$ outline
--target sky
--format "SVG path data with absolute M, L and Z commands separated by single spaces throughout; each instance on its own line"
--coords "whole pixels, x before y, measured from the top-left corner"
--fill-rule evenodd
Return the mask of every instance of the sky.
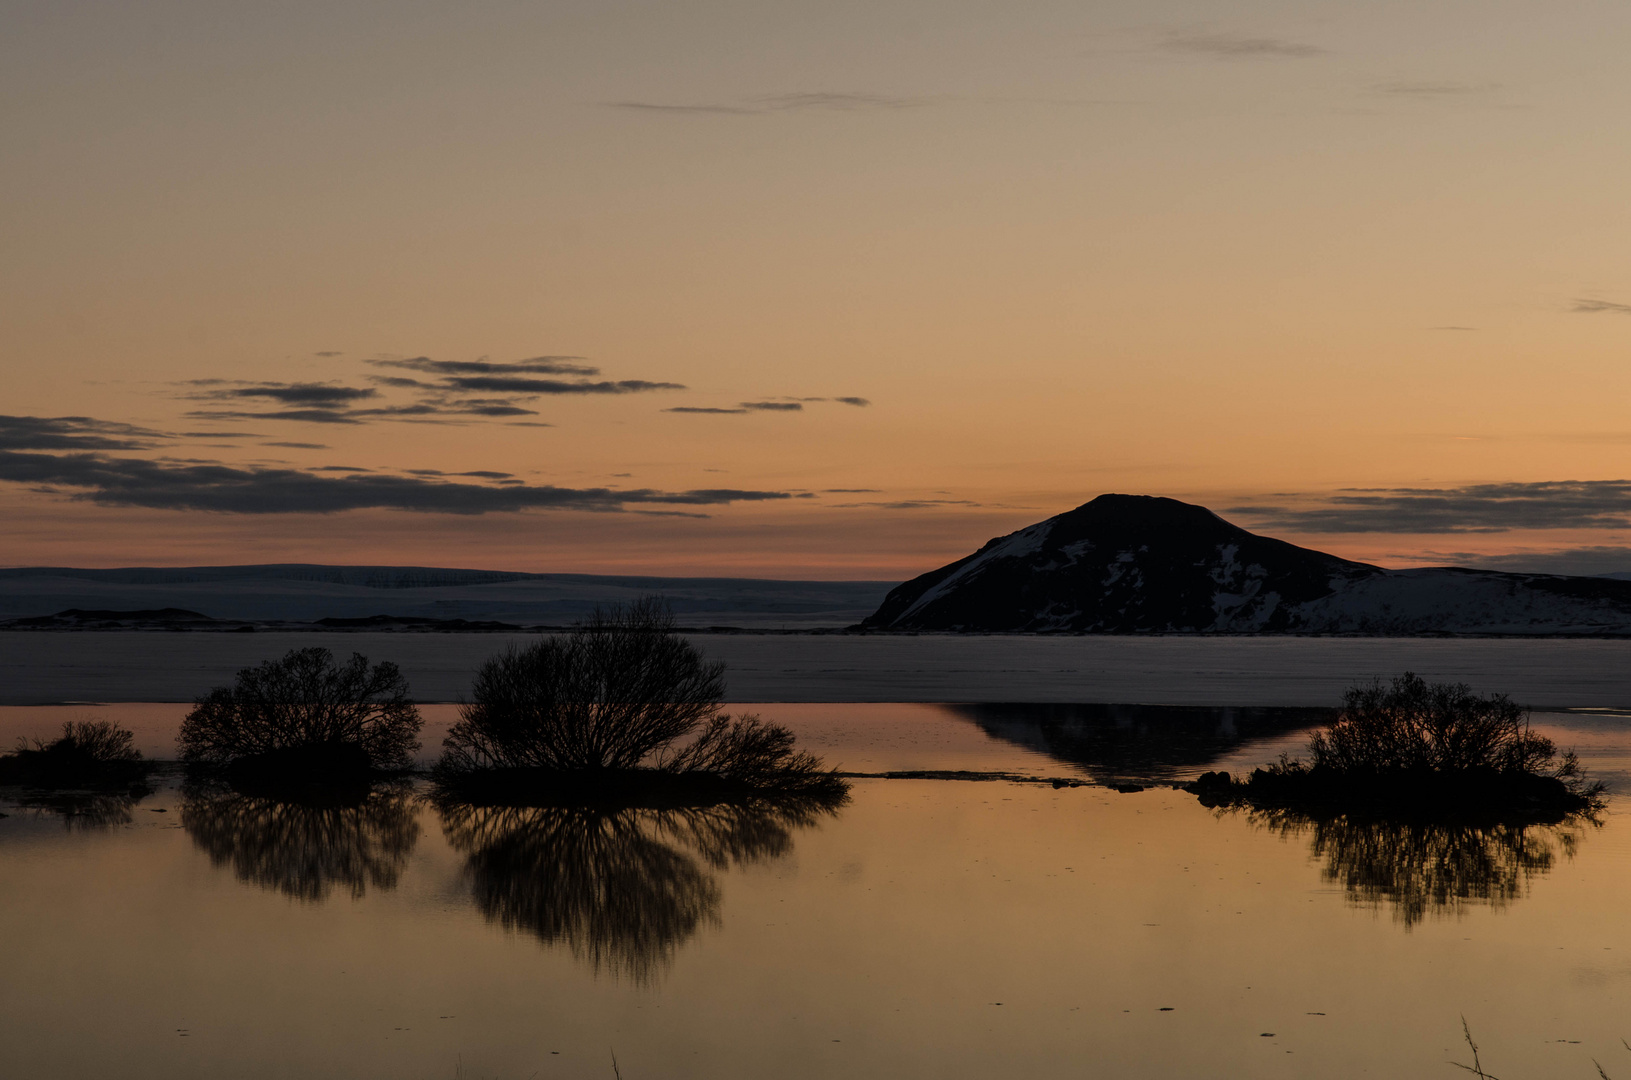
M 1405 2 L 1105 0 L 726 2 L 105 2 L 0 0 L 0 564 L 96 566 L 311 562 L 456 566 L 535 571 L 902 579 L 968 553 L 986 540 L 1115 490 L 1194 500 L 1253 530 L 1389 566 L 1455 563 L 1576 572 L 1631 570 L 1631 261 L 1627 261 L 1631 6 L 1606 0 Z

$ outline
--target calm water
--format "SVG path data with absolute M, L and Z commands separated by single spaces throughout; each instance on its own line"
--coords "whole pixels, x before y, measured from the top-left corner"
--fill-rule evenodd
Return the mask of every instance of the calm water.
M 1211 811 L 1164 785 L 1132 793 L 1031 783 L 861 779 L 837 813 L 585 814 L 515 811 L 443 813 L 414 797 L 383 795 L 361 809 L 326 811 L 182 792 L 173 780 L 133 806 L 5 807 L 0 824 L 0 1075 L 67 1077 L 613 1077 L 612 1053 L 623 1077 L 1313 1077 L 1453 1075 L 1464 1014 L 1498 1076 L 1539 1078 L 1631 1074 L 1631 934 L 1631 821 L 1615 802 L 1600 824 L 1512 833 L 1290 828 Z M 803 743 L 848 770 L 981 769 L 1099 781 L 1167 780 L 1271 759 L 1320 717 L 1307 711 L 900 705 L 770 705 L 755 711 L 796 728 Z M 165 751 L 184 706 L 0 708 L 0 745 L 86 714 L 127 722 L 150 752 Z M 1536 720 L 1620 790 L 1631 791 L 1631 720 L 1556 713 Z M 428 710 L 432 730 L 452 718 L 446 707 Z

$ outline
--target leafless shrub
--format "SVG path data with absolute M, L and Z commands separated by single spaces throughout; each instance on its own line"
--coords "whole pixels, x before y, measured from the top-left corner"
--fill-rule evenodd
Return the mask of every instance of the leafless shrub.
M 1569 780 L 1579 775 L 1579 765 L 1571 751 L 1559 759 L 1553 741 L 1531 730 L 1526 712 L 1504 695 L 1476 696 L 1466 684 L 1431 684 L 1408 671 L 1385 685 L 1379 680 L 1347 690 L 1341 712 L 1327 731 L 1316 733 L 1309 742 L 1314 764 L 1341 772 L 1425 771 L 1445 773 L 1488 768 L 1498 772 L 1542 774 Z
M 343 749 L 364 754 L 373 768 L 394 769 L 410 766 L 422 718 L 408 695 L 409 687 L 396 665 L 386 662 L 370 666 L 366 658 L 356 653 L 343 665 L 324 647 L 290 650 L 283 658 L 238 671 L 233 687 L 217 687 L 198 701 L 183 722 L 179 738 L 181 757 L 190 764 L 223 765 L 241 759 L 271 755 Z
M 446 772 L 466 772 L 483 769 L 527 768 L 566 771 L 632 768 L 717 715 L 724 692 L 723 663 L 707 663 L 698 649 L 674 631 L 673 616 L 660 600 L 645 599 L 628 606 L 598 612 L 579 628 L 488 659 L 476 673 L 471 704 L 465 706 L 445 741 L 441 769 Z
M 62 735 L 55 740 L 22 740 L 14 752 L 0 757 L 0 782 L 50 788 L 121 786 L 143 780 L 151 766 L 133 746 L 134 734 L 111 721 L 80 721 L 65 722 Z

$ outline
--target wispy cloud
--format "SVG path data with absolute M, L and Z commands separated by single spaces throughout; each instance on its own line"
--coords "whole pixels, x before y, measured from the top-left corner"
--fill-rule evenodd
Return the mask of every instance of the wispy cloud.
M 1576 299 L 1570 311 L 1574 313 L 1606 313 L 1631 315 L 1631 304 L 1594 299 Z
M 870 400 L 864 397 L 852 396 L 835 397 L 833 400 L 845 404 L 857 407 L 867 407 L 872 404 Z
M 927 99 L 860 92 L 804 91 L 749 96 L 728 102 L 704 102 L 694 103 L 639 100 L 618 100 L 605 103 L 608 107 L 655 113 L 721 115 L 758 115 L 810 111 L 830 111 L 847 112 L 906 109 L 928 104 Z
M 1236 59 L 1274 59 L 1305 58 L 1325 54 L 1328 50 L 1311 44 L 1275 37 L 1242 36 L 1222 33 L 1174 33 L 1163 40 L 1162 47 L 1169 51 Z
M 859 508 L 905 510 L 929 509 L 950 506 L 976 507 L 982 504 L 971 500 L 955 499 L 905 499 L 885 501 L 868 501 L 832 504 L 833 508 Z
M 804 407 L 799 401 L 749 401 L 740 403 L 741 409 L 749 411 L 782 412 L 791 412 L 802 411 Z
M 1378 93 L 1407 97 L 1432 98 L 1450 98 L 1481 94 L 1500 88 L 1498 83 L 1470 83 L 1451 81 L 1405 80 L 1377 84 L 1371 88 Z
M 1317 533 L 1490 533 L 1524 529 L 1614 529 L 1631 527 L 1631 480 L 1607 480 L 1485 484 L 1454 488 L 1346 489 L 1308 504 L 1231 506 L 1226 513 L 1250 520 L 1255 527 Z
M 186 385 L 210 388 L 187 395 L 196 399 L 211 400 L 268 399 L 285 405 L 304 406 L 341 406 L 377 397 L 378 391 L 371 388 L 352 387 L 331 383 L 239 382 L 226 383 L 217 379 L 189 380 Z
M 539 415 L 529 403 L 548 396 L 622 395 L 686 389 L 681 383 L 643 379 L 599 379 L 600 369 L 582 362 L 582 357 L 550 355 L 508 362 L 436 360 L 428 357 L 379 357 L 366 361 L 370 366 L 414 374 L 370 374 L 371 386 L 355 386 L 337 382 L 298 382 L 198 379 L 179 384 L 182 399 L 209 403 L 212 407 L 196 409 L 186 415 L 196 420 L 270 420 L 337 425 L 356 425 L 379 421 L 456 424 L 482 420 L 502 420 Z M 411 400 L 393 402 L 382 398 L 382 391 L 402 391 Z M 274 407 L 250 408 L 261 401 Z
M 673 407 L 662 410 L 669 413 L 692 414 L 719 415 L 745 414 L 748 410 L 744 408 L 695 407 Z
M 482 359 L 471 361 L 434 360 L 428 357 L 400 358 L 378 358 L 367 361 L 370 365 L 412 370 L 443 376 L 468 375 L 500 375 L 539 374 L 585 376 L 600 375 L 600 368 L 582 363 L 585 358 L 577 356 L 540 356 L 517 361 L 497 362 Z

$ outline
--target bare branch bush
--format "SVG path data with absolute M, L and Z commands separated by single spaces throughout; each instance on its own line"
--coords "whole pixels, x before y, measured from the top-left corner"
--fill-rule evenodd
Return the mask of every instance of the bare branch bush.
M 1553 741 L 1531 730 L 1526 711 L 1504 695 L 1476 696 L 1466 684 L 1432 684 L 1408 671 L 1385 685 L 1379 680 L 1347 690 L 1342 711 L 1327 731 L 1316 733 L 1309 742 L 1314 764 L 1343 772 L 1376 772 L 1398 770 L 1442 772 L 1489 769 L 1504 773 L 1531 773 L 1573 780 L 1581 771 L 1572 751 L 1559 759 Z
M 446 781 L 499 770 L 533 770 L 551 773 L 582 774 L 645 769 L 676 775 L 707 775 L 731 785 L 778 791 L 822 791 L 842 783 L 810 755 L 794 750 L 792 732 L 754 717 L 729 718 L 720 711 L 725 688 L 723 663 L 709 661 L 676 630 L 671 611 L 659 598 L 646 598 L 628 606 L 599 611 L 573 631 L 507 651 L 486 661 L 475 675 L 472 697 L 446 738 L 437 773 Z
M 282 752 L 343 748 L 362 753 L 374 769 L 400 769 L 410 766 L 422 720 L 409 695 L 409 685 L 395 664 L 384 662 L 372 666 L 358 653 L 342 665 L 327 648 L 292 649 L 282 659 L 239 670 L 232 687 L 217 687 L 198 700 L 183 722 L 179 737 L 181 757 L 191 765 L 225 765 L 237 760 Z
M 54 740 L 22 740 L 13 753 L 0 757 L 0 783 L 16 783 L 50 788 L 116 786 L 141 780 L 152 767 L 134 747 L 134 733 L 110 721 L 80 720 L 64 723 L 62 735 Z
M 706 661 L 698 649 L 674 631 L 673 616 L 659 600 L 647 599 L 596 613 L 579 628 L 488 659 L 476 673 L 472 703 L 464 706 L 444 745 L 443 768 L 454 772 L 491 768 L 537 768 L 558 771 L 632 768 L 718 714 L 724 691 L 724 663 Z

